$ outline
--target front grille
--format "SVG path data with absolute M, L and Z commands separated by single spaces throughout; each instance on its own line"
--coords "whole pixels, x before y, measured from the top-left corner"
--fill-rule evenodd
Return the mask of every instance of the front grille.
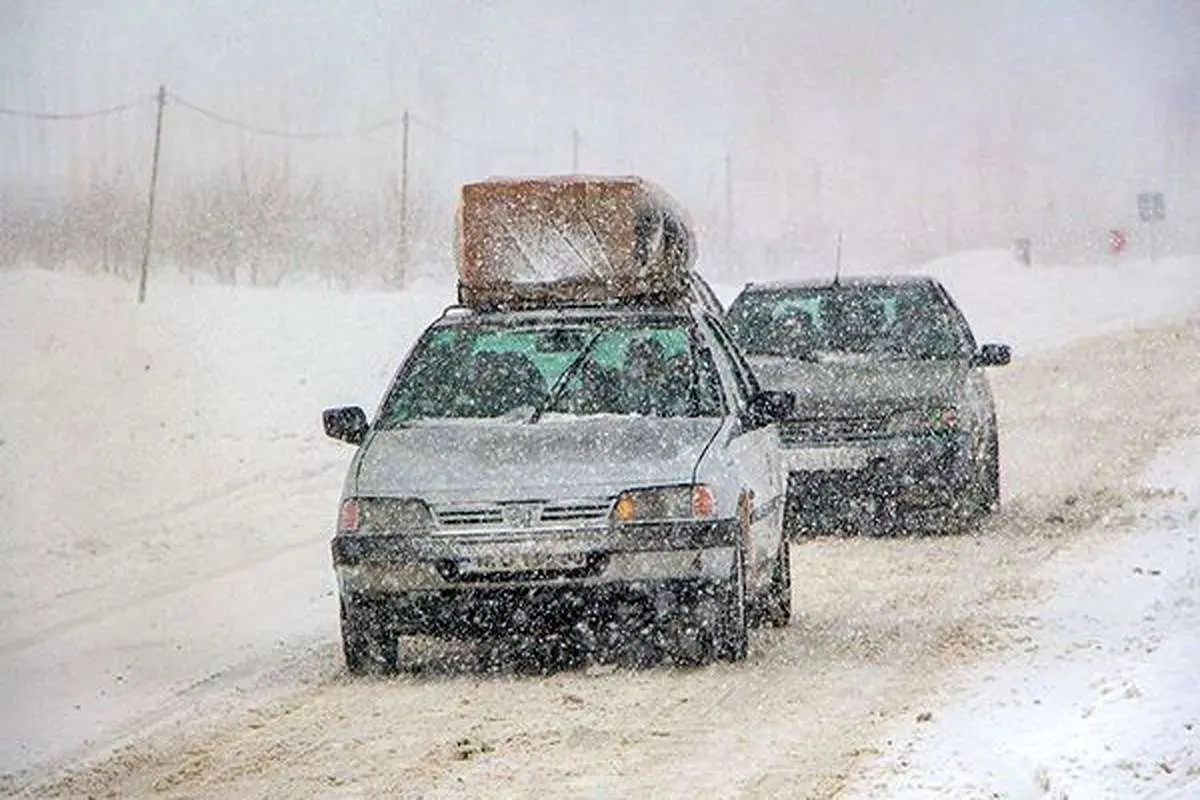
M 442 506 L 433 509 L 439 528 L 454 530 L 552 528 L 573 525 L 584 525 L 606 522 L 613 502 L 612 498 L 590 498 L 574 500 L 543 502 L 539 501 L 492 503 Z
M 436 510 L 437 522 L 444 527 L 481 527 L 500 524 L 503 520 L 503 512 L 499 506 L 482 506 L 474 507 L 440 508 Z
M 824 418 L 792 421 L 784 423 L 780 426 L 780 441 L 785 447 L 812 443 L 821 443 L 870 439 L 882 436 L 886 431 L 886 418 L 881 416 L 864 416 L 862 417 Z
M 611 504 L 609 499 L 547 504 L 542 510 L 541 521 L 548 524 L 570 522 L 601 522 L 607 520 Z

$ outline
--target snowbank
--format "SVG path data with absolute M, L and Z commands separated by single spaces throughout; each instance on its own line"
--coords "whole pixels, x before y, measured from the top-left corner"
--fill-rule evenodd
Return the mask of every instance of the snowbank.
M 851 794 L 860 797 L 1151 797 L 1200 798 L 1200 541 L 1200 438 L 1186 440 L 1151 465 L 1146 484 L 1170 496 L 1138 508 L 1140 521 L 1134 534 L 1115 545 L 1097 544 L 1097 537 L 1083 540 L 1045 571 L 1056 587 L 1053 595 L 1027 622 L 1033 636 L 1011 660 L 976 671 L 954 693 L 933 704 L 932 719 L 910 722 L 891 736 L 896 749 L 862 773 Z
M 934 276 L 943 282 L 959 302 L 980 341 L 1010 342 L 1020 353 L 1048 349 L 1082 338 L 1180 316 L 1200 310 L 1200 257 L 1185 257 L 1092 266 L 1045 266 L 1023 267 L 1015 263 L 1011 255 L 1003 251 L 981 251 L 953 256 L 924 264 L 912 271 Z
M 453 294 L 381 294 L 253 289 L 157 282 L 144 306 L 136 305 L 134 287 L 118 280 L 24 269 L 0 272 L 0 515 L 0 542 L 6 561 L 0 596 L 0 771 L 22 767 L 101 738 L 121 722 L 172 703 L 178 694 L 235 664 L 269 655 L 279 642 L 333 630 L 325 594 L 333 584 L 326 547 L 349 449 L 323 437 L 319 411 L 330 404 L 357 403 L 373 408 L 410 344 Z

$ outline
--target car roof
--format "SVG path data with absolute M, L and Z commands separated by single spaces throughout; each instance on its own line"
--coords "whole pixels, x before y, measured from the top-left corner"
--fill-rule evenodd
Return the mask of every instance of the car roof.
M 862 275 L 830 277 L 768 282 L 748 282 L 742 292 L 764 292 L 797 289 L 853 287 L 919 285 L 919 284 L 938 285 L 937 281 L 932 276 L 908 274 L 881 274 L 877 275 Z

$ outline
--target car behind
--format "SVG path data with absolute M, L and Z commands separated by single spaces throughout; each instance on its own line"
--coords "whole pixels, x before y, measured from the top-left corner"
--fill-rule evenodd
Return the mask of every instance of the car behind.
M 800 533 L 853 529 L 891 531 L 946 523 L 960 527 L 999 506 L 1000 466 L 995 403 L 983 368 L 1009 363 L 1010 349 L 994 343 L 978 347 L 967 321 L 945 288 L 931 277 L 878 276 L 835 280 L 747 285 L 730 306 L 728 318 L 731 332 L 764 385 L 794 392 L 797 416 L 779 427 L 787 475 L 788 527 Z

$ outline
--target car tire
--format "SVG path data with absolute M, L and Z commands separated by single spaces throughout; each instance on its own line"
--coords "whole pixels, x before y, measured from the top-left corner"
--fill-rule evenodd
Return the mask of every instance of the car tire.
M 670 621 L 666 626 L 665 635 L 661 643 L 661 649 L 674 665 L 682 667 L 699 667 L 711 662 L 716 657 L 718 634 L 712 630 L 706 629 L 700 624 L 696 614 L 692 613 Z M 637 659 L 638 663 L 645 663 L 643 659 Z
M 748 650 L 749 624 L 746 591 L 744 556 L 740 545 L 735 550 L 731 577 L 716 588 L 721 606 L 721 614 L 717 634 L 717 655 L 719 659 L 731 662 L 739 662 L 746 658 Z
M 969 498 L 965 506 L 962 524 L 964 528 L 968 528 L 981 521 L 998 509 L 1000 500 L 1000 487 L 998 437 L 994 426 L 989 429 L 983 451 L 973 467 Z
M 785 498 L 783 517 L 783 533 L 785 537 L 799 538 L 807 533 L 802 515 L 803 511 L 799 497 L 789 494 Z
M 786 536 L 782 536 L 778 553 L 773 569 L 765 605 L 764 621 L 772 627 L 779 628 L 786 627 L 790 622 L 792 607 L 791 567 L 790 556 L 790 544 Z
M 987 446 L 985 452 L 979 495 L 979 510 L 982 516 L 995 512 L 1000 506 L 1000 467 L 998 433 L 994 425 L 990 432 Z
M 348 673 L 355 676 L 390 673 L 397 668 L 397 637 L 388 620 L 386 607 L 377 600 L 353 596 L 341 596 L 340 601 L 340 617 L 343 652 Z

